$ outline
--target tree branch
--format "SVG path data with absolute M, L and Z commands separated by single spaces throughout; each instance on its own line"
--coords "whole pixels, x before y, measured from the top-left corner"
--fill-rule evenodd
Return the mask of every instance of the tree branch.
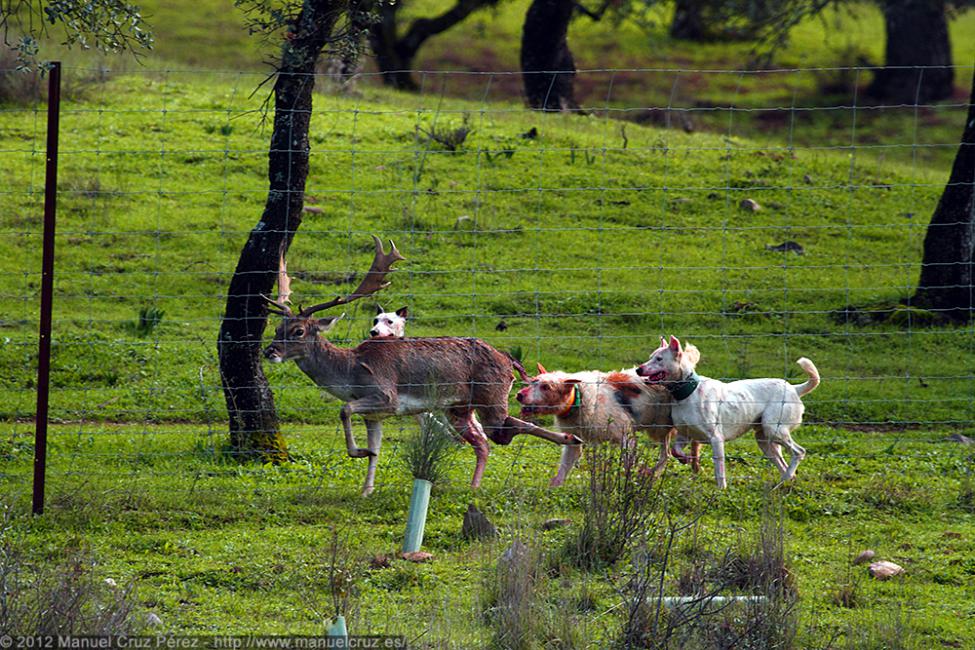
M 406 34 L 398 42 L 396 47 L 405 57 L 412 58 L 426 40 L 449 29 L 466 18 L 475 11 L 481 8 L 495 5 L 498 0 L 458 0 L 456 4 L 449 10 L 433 18 L 418 18 L 412 22 Z

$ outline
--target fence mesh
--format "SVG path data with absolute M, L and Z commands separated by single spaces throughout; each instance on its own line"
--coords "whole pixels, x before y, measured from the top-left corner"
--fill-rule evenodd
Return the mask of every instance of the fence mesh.
M 971 430 L 975 419 L 975 331 L 909 304 L 919 274 L 925 229 L 945 184 L 969 107 L 966 100 L 894 106 L 862 102 L 857 93 L 871 69 L 840 68 L 749 71 L 644 69 L 579 71 L 575 80 L 585 105 L 575 114 L 540 114 L 521 107 L 517 74 L 418 72 L 419 94 L 384 91 L 374 74 L 344 80 L 322 75 L 312 120 L 311 163 L 303 222 L 288 256 L 295 300 L 308 304 L 348 290 L 369 263 L 372 232 L 394 240 L 407 258 L 378 299 L 385 308 L 409 307 L 408 335 L 481 337 L 534 367 L 613 370 L 643 362 L 663 333 L 677 335 L 702 349 L 701 374 L 723 379 L 802 376 L 794 360 L 803 355 L 817 362 L 824 384 L 807 401 L 806 422 L 825 456 L 840 459 Z M 160 459 L 155 474 L 183 476 L 181 460 L 226 452 L 226 417 L 214 343 L 237 255 L 260 216 L 267 193 L 266 163 L 269 134 L 261 75 L 234 71 L 160 70 L 120 74 L 69 68 L 62 122 L 54 325 L 50 486 L 61 495 L 72 485 Z M 12 426 L 7 458 L 26 458 L 34 398 L 44 152 L 44 102 L 3 105 L 0 140 L 6 178 L 0 193 L 3 242 L 2 345 L 3 418 Z M 267 368 L 291 451 L 309 460 L 308 484 L 343 489 L 342 472 L 361 470 L 345 458 L 336 403 L 291 364 Z M 543 442 L 524 442 L 491 469 L 495 481 L 545 476 L 556 466 L 555 452 Z M 366 338 L 376 301 L 361 301 L 329 337 L 342 347 Z M 11 490 L 28 486 L 28 464 L 11 462 L 2 473 Z M 844 439 L 881 432 L 868 451 L 844 449 Z M 389 459 L 379 481 L 405 481 Z M 403 417 L 386 425 L 392 431 L 415 426 Z M 394 433 L 384 455 L 395 459 L 399 437 Z M 238 476 L 244 469 L 229 466 L 214 475 Z M 916 445 L 892 453 L 921 454 Z

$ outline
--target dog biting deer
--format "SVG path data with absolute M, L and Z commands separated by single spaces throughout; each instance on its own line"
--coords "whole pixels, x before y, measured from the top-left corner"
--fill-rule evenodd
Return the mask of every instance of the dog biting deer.
M 353 457 L 369 457 L 369 464 L 362 492 L 365 496 L 373 492 L 377 460 L 382 440 L 382 420 L 390 416 L 419 414 L 430 411 L 443 412 L 462 438 L 475 449 L 476 463 L 471 488 L 479 487 L 489 453 L 487 439 L 499 444 L 509 444 L 515 435 L 528 434 L 559 444 L 578 445 L 581 439 L 569 434 L 552 432 L 508 415 L 508 395 L 514 380 L 515 360 L 476 338 L 451 338 L 367 339 L 355 348 L 339 348 L 320 336 L 328 331 L 341 316 L 313 317 L 316 313 L 366 297 L 388 286 L 386 278 L 394 263 L 404 259 L 391 241 L 389 253 L 384 252 L 381 241 L 374 236 L 375 256 L 370 269 L 353 293 L 294 312 L 280 298 L 276 301 L 264 296 L 270 311 L 284 317 L 264 355 L 271 362 L 295 361 L 300 369 L 322 388 L 344 402 L 340 412 L 348 454 Z M 366 424 L 368 447 L 359 448 L 352 429 L 352 415 L 362 415 Z M 290 286 L 282 259 L 278 288 Z

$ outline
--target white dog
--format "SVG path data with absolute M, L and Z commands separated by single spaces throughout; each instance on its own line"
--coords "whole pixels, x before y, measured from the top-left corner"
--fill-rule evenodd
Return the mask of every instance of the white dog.
M 669 343 L 661 337 L 661 345 L 636 372 L 651 384 L 661 384 L 669 390 L 674 400 L 671 413 L 675 427 L 683 437 L 711 444 L 717 485 L 722 489 L 726 487 L 724 443 L 740 436 L 753 427 L 756 431 L 759 445 L 765 455 L 778 468 L 783 482 L 793 479 L 799 463 L 805 455 L 805 450 L 792 439 L 790 432 L 800 425 L 804 409 L 801 397 L 816 388 L 820 382 L 818 371 L 810 359 L 800 358 L 797 362 L 810 378 L 804 384 L 794 385 L 780 379 L 751 379 L 727 383 L 696 375 L 678 340 L 671 335 Z M 790 450 L 790 463 L 786 466 L 782 456 L 781 445 Z
M 370 338 L 404 338 L 406 322 L 408 317 L 408 307 L 403 307 L 393 312 L 386 312 L 381 306 L 377 305 L 377 313 L 373 320 L 372 328 L 369 332 Z

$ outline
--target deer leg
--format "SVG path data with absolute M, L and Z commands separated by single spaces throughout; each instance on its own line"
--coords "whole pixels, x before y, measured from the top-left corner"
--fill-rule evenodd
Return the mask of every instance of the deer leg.
M 362 490 L 362 496 L 369 496 L 374 490 L 375 475 L 382 441 L 382 434 L 381 421 L 377 420 L 365 420 L 367 431 L 368 447 L 370 452 L 366 477 Z
M 395 407 L 388 396 L 384 394 L 376 394 L 354 400 L 343 405 L 340 411 L 340 415 L 344 430 L 348 455 L 354 458 L 368 457 L 376 455 L 371 449 L 358 447 L 352 432 L 351 415 L 356 414 L 387 414 L 395 411 Z
M 526 434 L 535 436 L 557 444 L 568 445 L 580 445 L 584 442 L 574 434 L 552 432 L 533 424 L 508 415 L 503 420 L 500 425 L 491 426 L 491 424 L 487 424 L 487 433 L 491 440 L 504 445 L 509 444 L 515 435 Z
M 471 489 L 477 489 L 481 481 L 489 454 L 489 449 L 484 431 L 472 411 L 449 411 L 447 415 L 452 425 L 460 434 L 463 440 L 473 447 L 476 458 L 476 464 L 471 483 Z

